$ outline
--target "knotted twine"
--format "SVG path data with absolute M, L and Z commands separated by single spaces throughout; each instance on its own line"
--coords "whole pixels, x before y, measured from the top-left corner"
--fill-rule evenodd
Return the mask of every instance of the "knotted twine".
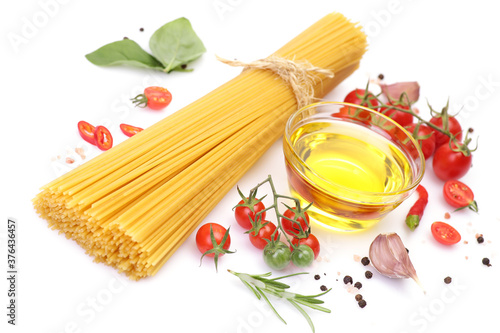
M 244 69 L 259 69 L 270 70 L 279 76 L 292 90 L 295 96 L 297 103 L 299 109 L 310 104 L 315 100 L 314 93 L 314 84 L 320 79 L 319 75 L 323 75 L 331 79 L 335 74 L 330 70 L 316 67 L 307 61 L 296 62 L 291 60 L 275 56 L 271 56 L 267 58 L 246 63 L 236 60 L 228 60 L 216 56 L 219 61 L 234 67 L 244 67 Z

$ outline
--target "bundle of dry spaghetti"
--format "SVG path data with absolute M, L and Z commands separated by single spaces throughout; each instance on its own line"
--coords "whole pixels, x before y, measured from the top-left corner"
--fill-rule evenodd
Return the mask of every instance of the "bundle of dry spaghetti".
M 252 165 L 283 133 L 286 121 L 299 105 L 308 101 L 310 91 L 314 97 L 320 98 L 355 70 L 366 48 L 366 38 L 360 28 L 338 13 L 332 13 L 317 22 L 279 50 L 271 57 L 247 66 L 240 75 L 212 92 L 131 138 L 44 186 L 33 202 L 39 214 L 48 221 L 50 227 L 64 233 L 66 237 L 74 240 L 99 262 L 112 266 L 135 280 L 155 274 L 212 209 Z M 306 72 L 305 82 L 297 76 Z

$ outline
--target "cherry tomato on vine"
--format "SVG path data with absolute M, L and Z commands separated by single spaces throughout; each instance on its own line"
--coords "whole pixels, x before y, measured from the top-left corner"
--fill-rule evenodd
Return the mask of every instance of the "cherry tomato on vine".
M 383 107 L 379 111 L 392 119 L 403 127 L 408 126 L 413 123 L 413 116 L 411 113 L 407 113 L 399 110 Z M 410 107 L 406 105 L 402 105 L 391 102 L 388 102 L 387 105 L 394 106 L 403 109 L 408 110 L 411 108 Z
M 461 240 L 461 236 L 459 232 L 454 228 L 448 224 L 443 222 L 434 222 L 431 226 L 431 231 L 434 238 L 440 243 L 446 245 L 452 245 L 457 243 Z
M 303 244 L 301 244 L 295 249 L 293 251 L 291 255 L 291 260 L 292 262 L 296 267 L 303 268 L 310 266 L 314 260 L 315 259 L 313 250 L 307 245 Z
M 255 221 L 257 213 L 261 212 L 260 217 L 262 222 L 266 217 L 265 206 L 260 199 L 252 198 L 247 198 L 240 201 L 235 208 L 235 218 L 238 224 L 246 230 L 252 229 L 252 225 L 251 221 Z
M 299 211 L 296 207 L 290 208 L 285 211 L 283 215 L 288 218 L 296 221 L 299 223 L 295 223 L 285 218 L 281 217 L 281 224 L 284 230 L 287 234 L 295 236 L 300 233 L 308 230 L 310 222 L 309 217 L 306 211 L 301 210 Z M 300 228 L 299 226 L 300 223 Z
M 281 270 L 288 266 L 290 262 L 291 258 L 291 252 L 289 247 L 284 243 L 280 241 L 270 243 L 264 248 L 263 255 L 264 260 L 267 265 L 271 268 L 277 270 Z
M 264 249 L 269 242 L 265 240 L 271 240 L 272 236 L 276 229 L 276 227 L 274 223 L 267 221 L 262 221 L 262 225 L 256 235 L 256 231 L 249 231 L 249 237 L 250 241 L 256 248 L 260 249 Z M 278 240 L 279 235 L 278 231 L 274 235 L 274 240 Z
M 96 144 L 94 133 L 95 131 L 95 127 L 89 123 L 85 121 L 79 121 L 78 124 L 78 130 L 80 135 L 85 141 L 94 145 Z
M 472 156 L 469 152 L 467 156 L 462 151 L 453 151 L 452 149 L 457 149 L 456 143 L 451 143 L 451 149 L 449 144 L 444 144 L 436 150 L 433 160 L 433 170 L 437 177 L 445 181 L 454 179 L 458 179 L 464 176 L 469 170 L 472 164 Z
M 169 105 L 172 99 L 172 94 L 165 88 L 156 86 L 152 86 L 144 89 L 144 93 L 138 95 L 131 100 L 135 105 L 140 107 L 144 107 L 148 106 L 150 109 L 157 110 L 163 109 Z
M 472 190 L 465 184 L 457 180 L 448 180 L 444 185 L 443 190 L 443 194 L 446 201 L 449 204 L 453 207 L 460 209 L 467 207 L 476 212 L 478 211 L 477 203 L 474 199 L 474 194 Z
M 121 131 L 127 136 L 130 137 L 142 131 L 143 130 L 142 128 L 122 123 L 120 126 Z
M 457 140 L 462 140 L 462 129 L 460 124 L 455 117 L 450 116 L 448 119 L 448 129 L 451 134 L 454 135 Z M 434 133 L 436 138 L 436 149 L 445 144 L 449 144 L 450 137 L 434 129 L 431 130 L 435 132 Z M 430 123 L 431 123 L 442 129 L 443 129 L 443 117 L 433 117 L 430 119 Z
M 435 135 L 433 131 L 427 126 L 423 124 L 420 124 L 418 131 L 415 135 L 415 129 L 418 124 L 412 124 L 404 128 L 406 128 L 414 136 L 420 145 L 422 151 L 424 155 L 425 159 L 427 159 L 433 155 L 435 151 L 435 145 L 436 147 L 435 139 Z
M 344 102 L 362 106 L 370 108 L 376 111 L 379 104 L 377 99 L 371 92 L 367 92 L 363 89 L 356 89 L 345 95 Z M 368 123 L 371 117 L 369 112 L 361 109 L 348 106 L 344 106 L 339 109 L 339 113 L 335 115 L 346 118 L 344 117 L 354 118 L 364 123 Z
M 376 110 L 379 105 L 377 98 L 370 92 L 365 90 L 366 89 L 355 89 L 347 94 L 345 98 L 344 97 L 344 102 L 363 106 Z
M 314 259 L 318 259 L 317 258 L 320 252 L 320 244 L 317 238 L 313 234 L 309 234 L 308 237 L 304 238 L 293 238 L 292 243 L 294 245 L 305 245 L 309 246 L 312 250 L 314 254 Z M 291 246 L 291 250 L 293 251 L 293 249 Z
M 94 133 L 95 139 L 95 143 L 98 148 L 102 150 L 107 150 L 113 147 L 113 140 L 112 136 L 110 132 L 106 127 L 102 126 L 97 126 Z

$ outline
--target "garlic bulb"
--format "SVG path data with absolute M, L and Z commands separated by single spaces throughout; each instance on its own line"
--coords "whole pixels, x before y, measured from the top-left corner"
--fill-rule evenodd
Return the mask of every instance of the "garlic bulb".
M 381 234 L 377 236 L 370 246 L 369 253 L 369 257 L 372 264 L 379 273 L 390 278 L 411 278 L 422 287 L 416 273 L 415 269 L 412 264 L 407 251 L 400 237 L 395 233 L 390 233 L 388 234 Z

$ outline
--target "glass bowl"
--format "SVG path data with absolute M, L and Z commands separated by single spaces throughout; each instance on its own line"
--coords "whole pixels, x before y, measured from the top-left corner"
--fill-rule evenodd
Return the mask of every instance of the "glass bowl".
M 308 212 L 312 220 L 330 228 L 340 231 L 359 231 L 369 228 L 386 216 L 412 194 L 422 179 L 425 169 L 425 159 L 418 143 L 406 130 L 387 116 L 368 108 L 347 103 L 333 102 L 321 102 L 304 107 L 293 114 L 287 121 L 284 138 L 284 153 L 288 180 L 292 195 L 300 200 L 302 206 L 313 203 Z

